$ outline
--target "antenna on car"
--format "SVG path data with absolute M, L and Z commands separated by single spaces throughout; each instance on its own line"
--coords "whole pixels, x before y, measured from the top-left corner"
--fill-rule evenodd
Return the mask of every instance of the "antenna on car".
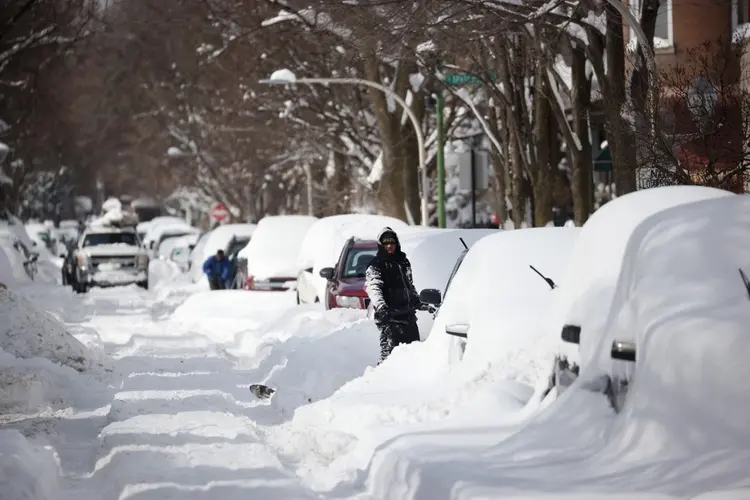
M 556 284 L 555 283 L 552 279 L 545 276 L 532 265 L 529 265 L 530 268 L 543 279 L 544 279 L 546 283 L 550 286 L 551 290 L 556 288 Z
M 462 237 L 459 237 L 459 239 L 462 244 L 467 251 L 469 248 L 465 242 Z
M 741 268 L 739 270 L 740 275 L 747 290 L 749 298 L 750 298 L 750 281 L 747 276 Z

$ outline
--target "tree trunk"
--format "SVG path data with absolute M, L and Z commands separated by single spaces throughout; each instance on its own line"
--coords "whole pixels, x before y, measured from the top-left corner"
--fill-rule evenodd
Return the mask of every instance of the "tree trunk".
M 588 118 L 590 106 L 591 80 L 586 77 L 586 55 L 582 48 L 574 48 L 572 54 L 572 100 L 573 124 L 574 132 L 580 141 L 581 149 L 577 154 L 569 155 L 572 169 L 571 180 L 571 192 L 573 201 L 574 219 L 577 226 L 582 226 L 593 211 L 593 186 L 592 147 L 589 138 L 589 130 L 590 126 Z
M 368 88 L 368 93 L 377 122 L 381 141 L 382 155 L 382 173 L 378 186 L 376 196 L 378 208 L 381 213 L 407 221 L 404 205 L 405 196 L 403 179 L 401 170 L 398 166 L 398 156 L 396 148 L 400 138 L 398 131 L 399 127 L 394 127 L 394 114 L 389 111 L 386 95 L 378 89 Z M 363 53 L 365 76 L 368 80 L 380 82 L 381 78 L 378 58 L 374 52 Z
M 350 207 L 351 180 L 351 176 L 348 169 L 348 161 L 346 155 L 337 149 L 332 152 L 332 159 L 334 166 L 334 172 L 332 176 L 328 181 L 325 214 L 329 216 L 347 213 Z
M 626 109 L 625 48 L 622 37 L 623 31 L 623 25 L 622 16 L 611 6 L 607 5 L 606 59 L 608 86 L 611 95 L 605 97 L 605 106 L 607 119 L 609 144 L 613 160 L 613 175 L 618 196 L 631 192 L 636 190 L 635 174 L 637 163 L 634 132 L 632 126 L 623 115 Z
M 532 186 L 534 201 L 533 223 L 535 227 L 542 227 L 552 220 L 553 196 L 553 184 L 552 169 L 557 167 L 552 165 L 554 155 L 552 149 L 555 141 L 553 137 L 556 133 L 554 117 L 548 97 L 551 91 L 544 64 L 537 64 L 535 80 L 537 84 L 534 99 L 534 136 L 537 161 L 536 165 L 531 166 L 532 170 Z
M 495 190 L 495 200 L 494 207 L 500 226 L 507 220 L 506 189 L 506 166 L 509 137 L 507 127 L 507 123 L 500 129 L 497 110 L 495 106 L 489 105 L 489 125 L 492 133 L 501 143 L 505 149 L 505 156 L 500 153 L 497 149 L 493 147 L 491 152 L 491 156 L 496 189 Z

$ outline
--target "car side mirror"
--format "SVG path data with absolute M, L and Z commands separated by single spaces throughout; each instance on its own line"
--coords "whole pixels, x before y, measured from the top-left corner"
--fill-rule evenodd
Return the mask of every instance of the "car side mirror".
M 632 362 L 636 362 L 636 346 L 634 342 L 624 341 L 620 341 L 614 340 L 611 349 L 611 358 L 613 359 Z
M 442 301 L 442 296 L 440 291 L 436 289 L 424 289 L 419 293 L 419 298 L 422 303 L 424 303 L 436 306 L 440 305 Z
M 575 344 L 580 344 L 581 326 L 575 325 L 564 325 L 561 332 L 561 337 L 564 342 Z
M 445 330 L 448 335 L 450 335 L 462 338 L 467 338 L 469 330 L 469 325 L 465 324 L 455 324 L 447 326 Z
M 188 248 L 191 252 L 195 247 L 197 245 L 193 244 L 190 244 L 189 246 L 188 244 Z
M 313 272 L 313 267 L 309 267 L 303 270 L 306 272 L 312 274 Z
M 334 276 L 335 272 L 333 267 L 327 267 L 320 270 L 319 275 L 324 278 L 328 280 L 332 280 Z

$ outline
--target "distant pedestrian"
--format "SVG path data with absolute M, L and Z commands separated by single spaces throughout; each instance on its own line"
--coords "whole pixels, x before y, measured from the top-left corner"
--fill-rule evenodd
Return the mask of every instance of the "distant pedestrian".
M 217 251 L 215 255 L 209 257 L 203 264 L 203 271 L 207 276 L 211 290 L 219 290 L 231 288 L 230 278 L 231 272 L 231 264 L 225 256 L 224 251 L 221 249 Z

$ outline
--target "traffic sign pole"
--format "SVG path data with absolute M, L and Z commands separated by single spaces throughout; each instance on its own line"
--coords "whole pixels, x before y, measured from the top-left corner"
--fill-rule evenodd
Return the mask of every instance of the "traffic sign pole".
M 446 228 L 445 195 L 445 163 L 444 150 L 445 146 L 444 127 L 444 97 L 442 89 L 438 89 L 436 97 L 436 106 L 437 150 L 436 160 L 437 164 L 437 182 L 438 228 Z

